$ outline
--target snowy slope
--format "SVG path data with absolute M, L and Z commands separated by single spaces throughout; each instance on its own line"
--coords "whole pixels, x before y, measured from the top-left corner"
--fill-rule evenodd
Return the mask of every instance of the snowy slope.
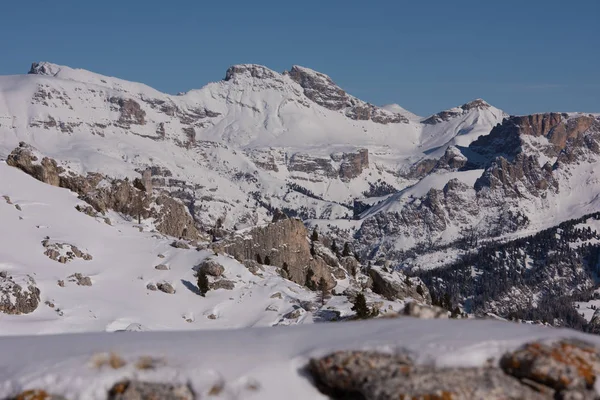
M 419 364 L 432 364 L 439 367 L 458 366 L 483 366 L 498 360 L 503 353 L 514 349 L 528 341 L 548 339 L 576 338 L 600 345 L 598 336 L 587 335 L 564 329 L 557 329 L 495 321 L 421 320 L 402 318 L 402 319 L 347 323 L 336 323 L 288 328 L 250 329 L 204 332 L 155 333 L 89 334 L 0 338 L 0 352 L 4 355 L 0 364 L 0 397 L 10 396 L 27 389 L 45 389 L 52 393 L 72 398 L 95 400 L 104 399 L 110 387 L 124 378 L 135 378 L 147 381 L 188 383 L 201 398 L 206 398 L 213 387 L 220 387 L 219 399 L 326 399 L 315 388 L 302 369 L 311 357 L 325 355 L 334 350 L 357 350 L 370 349 L 385 352 L 409 350 Z M 97 359 L 109 352 L 114 352 L 128 364 L 122 368 L 96 367 Z M 137 370 L 134 363 L 141 357 L 154 357 L 163 362 L 155 369 Z
M 142 227 L 113 213 L 109 215 L 111 225 L 76 210 L 75 206 L 84 203 L 68 190 L 55 187 L 37 181 L 15 168 L 0 162 L 0 196 L 7 196 L 12 204 L 0 197 L 0 217 L 5 232 L 0 243 L 0 270 L 17 279 L 29 275 L 34 278 L 41 293 L 41 303 L 33 313 L 24 315 L 0 315 L 0 335 L 42 334 L 71 332 L 123 330 L 138 324 L 149 330 L 182 330 L 215 329 L 312 323 L 315 314 L 302 310 L 300 305 L 305 302 L 316 302 L 316 294 L 281 277 L 274 268 L 266 266 L 262 276 L 253 275 L 241 264 L 226 256 L 213 257 L 213 252 L 179 249 L 169 246 L 174 239 L 152 232 L 151 221 L 143 221 Z M 209 256 L 225 266 L 225 278 L 236 282 L 233 290 L 210 290 L 205 297 L 198 296 L 193 268 Z M 46 237 L 52 242 L 74 245 L 92 256 L 92 260 L 74 259 L 64 265 L 47 257 L 42 242 Z M 336 296 L 331 303 L 342 315 L 353 315 L 346 296 Z M 148 290 L 147 285 L 169 282 L 176 289 L 174 294 Z M 91 278 L 92 286 L 79 286 L 68 278 L 76 272 Z M 285 314 L 301 308 L 299 318 L 284 318 Z M 403 303 L 383 302 L 397 311 Z M 154 269 L 159 264 L 167 265 L 168 270 Z M 64 288 L 58 285 L 59 280 L 64 281 Z

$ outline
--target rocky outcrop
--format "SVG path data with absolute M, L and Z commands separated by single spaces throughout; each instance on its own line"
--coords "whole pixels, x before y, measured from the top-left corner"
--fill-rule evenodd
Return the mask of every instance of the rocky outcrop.
M 329 158 L 312 156 L 308 154 L 300 153 L 295 153 L 290 157 L 287 170 L 296 171 L 317 175 L 328 178 L 334 178 L 338 177 L 342 180 L 346 182 L 360 175 L 363 171 L 369 167 L 368 149 L 358 149 L 356 152 L 336 153 L 331 154 Z
M 432 125 L 448 121 L 459 116 L 463 115 L 468 112 L 474 109 L 484 110 L 490 107 L 488 103 L 481 99 L 477 99 L 473 101 L 462 105 L 462 106 L 443 111 L 433 115 L 423 121 L 422 123 Z
M 408 119 L 402 115 L 391 112 L 362 101 L 348 94 L 333 82 L 329 76 L 300 66 L 293 66 L 291 70 L 285 73 L 303 88 L 304 95 L 312 101 L 330 110 L 343 111 L 346 116 L 355 120 L 371 120 L 374 122 L 383 124 L 394 123 L 409 123 Z
M 156 285 L 157 289 L 165 293 L 170 294 L 174 294 L 175 292 L 175 288 L 168 282 L 163 282 L 165 281 L 161 282 L 158 282 Z
M 81 273 L 77 273 L 70 275 L 68 278 L 69 282 L 71 282 L 75 283 L 79 286 L 92 286 L 92 281 L 90 277 L 82 275 Z
M 213 259 L 207 259 L 195 268 L 199 273 L 204 273 L 211 276 L 216 277 L 220 277 L 224 273 L 225 269 L 220 263 Z
M 162 233 L 171 236 L 195 240 L 200 238 L 200 234 L 195 226 L 194 220 L 184 205 L 170 196 L 162 192 L 155 196 L 148 192 L 151 188 L 149 182 L 150 178 L 145 171 L 139 183 L 144 185 L 143 190 L 136 188 L 129 180 L 113 179 L 97 173 L 90 173 L 86 176 L 81 176 L 67 171 L 58 165 L 55 160 L 42 156 L 34 148 L 23 142 L 7 157 L 7 164 L 20 169 L 42 182 L 69 189 L 75 192 L 98 212 L 104 214 L 108 209 L 137 218 L 155 218 L 157 230 Z
M 140 400 L 144 399 L 179 400 L 193 400 L 196 398 L 192 389 L 189 385 L 185 384 L 146 382 L 134 380 L 125 380 L 117 383 L 113 385 L 108 394 L 108 400 Z
M 13 315 L 28 314 L 34 311 L 38 307 L 40 300 L 40 291 L 37 287 L 34 279 L 28 275 L 20 277 L 9 276 L 6 271 L 0 271 L 0 312 Z
M 277 79 L 279 74 L 273 71 L 266 67 L 260 65 L 254 64 L 241 64 L 229 67 L 226 72 L 225 81 L 230 81 L 240 77 L 250 77 L 258 79 Z
M 343 153 L 342 157 L 342 161 L 340 165 L 339 176 L 344 181 L 348 181 L 359 176 L 363 171 L 365 169 L 369 167 L 368 149 L 361 149 L 356 152 L 352 153 Z
M 258 227 L 242 234 L 238 234 L 219 243 L 214 245 L 213 249 L 218 253 L 226 253 L 231 255 L 237 260 L 241 262 L 245 260 L 257 260 L 286 270 L 289 279 L 304 286 L 309 269 L 313 272 L 313 280 L 316 284 L 322 276 L 331 287 L 335 287 L 335 282 L 327 265 L 320 257 L 311 256 L 308 238 L 308 232 L 300 219 L 285 219 L 262 227 Z
M 44 239 L 42 242 L 42 246 L 47 250 L 43 253 L 51 259 L 59 262 L 64 264 L 69 262 L 77 258 L 87 261 L 92 260 L 93 256 L 80 250 L 77 246 L 67 243 L 61 243 L 52 241 L 49 239 Z
M 129 128 L 131 124 L 138 125 L 143 125 L 146 123 L 145 119 L 146 113 L 135 100 L 131 99 L 127 99 L 118 97 L 111 97 L 108 101 L 115 106 L 120 113 L 119 119 L 117 121 L 118 125 L 125 128 Z
M 600 334 L 600 309 L 596 309 L 590 321 L 586 327 L 586 332 L 594 334 Z
M 443 157 L 439 159 L 435 166 L 433 170 L 447 170 L 454 171 L 462 169 L 467 164 L 468 160 L 457 147 L 453 146 L 449 146 L 446 150 Z
M 402 300 L 408 298 L 414 299 L 422 303 L 431 304 L 431 296 L 427 288 L 420 278 L 414 277 L 411 278 L 398 271 L 386 272 L 382 267 L 374 266 L 369 269 L 369 275 L 373 281 L 372 290 L 377 293 L 390 300 Z

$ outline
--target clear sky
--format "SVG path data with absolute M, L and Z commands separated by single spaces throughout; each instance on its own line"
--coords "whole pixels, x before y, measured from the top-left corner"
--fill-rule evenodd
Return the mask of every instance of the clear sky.
M 0 9 L 0 75 L 26 73 L 32 61 L 49 61 L 148 84 L 164 92 L 175 93 L 201 87 L 208 82 L 222 79 L 228 66 L 240 63 L 262 64 L 280 72 L 298 64 L 326 73 L 347 92 L 375 104 L 397 103 L 418 114 L 427 115 L 480 97 L 514 115 L 546 111 L 573 111 L 600 112 L 600 0 L 541 1 L 535 0 L 464 0 L 363 1 L 345 0 L 264 1 L 102 0 L 3 0 Z

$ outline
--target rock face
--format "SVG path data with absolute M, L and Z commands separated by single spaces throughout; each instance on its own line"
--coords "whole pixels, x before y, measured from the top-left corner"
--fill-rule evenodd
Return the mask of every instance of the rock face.
M 586 328 L 586 331 L 589 333 L 596 334 L 600 334 L 600 309 L 596 309 L 594 313 L 592 318 Z
M 500 368 L 451 368 L 437 369 L 425 366 L 414 366 L 410 357 L 402 353 L 393 355 L 364 351 L 342 351 L 317 359 L 311 359 L 307 369 L 317 383 L 317 387 L 324 393 L 335 399 L 358 399 L 375 400 L 410 399 L 448 399 L 457 400 L 488 399 L 492 400 L 521 399 L 551 399 L 551 397 L 539 393 L 502 372 Z
M 373 285 L 372 290 L 390 300 L 401 300 L 407 298 L 412 298 L 422 303 L 431 304 L 431 296 L 427 288 L 420 278 L 415 277 L 409 278 L 402 273 L 397 271 L 389 272 L 384 271 L 380 266 L 373 266 L 369 271 L 369 275 L 373 281 Z
M 327 75 L 299 66 L 294 66 L 287 74 L 303 88 L 304 95 L 314 102 L 330 110 L 343 111 L 346 116 L 355 120 L 371 120 L 374 122 L 383 124 L 394 123 L 409 123 L 408 119 L 402 115 L 394 113 L 364 102 L 354 97 L 349 95 L 332 81 Z
M 321 258 L 311 256 L 307 230 L 301 221 L 297 219 L 287 219 L 262 227 L 257 227 L 246 233 L 227 239 L 223 243 L 219 243 L 214 246 L 215 252 L 231 254 L 238 261 L 261 259 L 264 263 L 268 256 L 269 264 L 288 270 L 289 279 L 303 286 L 306 282 L 306 278 L 309 268 L 313 271 L 314 275 L 313 279 L 315 283 L 323 276 L 331 287 L 335 286 L 335 282 L 327 265 Z
M 77 193 L 81 199 L 90 204 L 97 212 L 104 213 L 110 209 L 137 218 L 155 218 L 157 230 L 166 235 L 194 240 L 200 238 L 200 234 L 195 226 L 194 220 L 184 205 L 166 194 L 160 193 L 156 196 L 146 192 L 149 188 L 145 187 L 141 190 L 137 189 L 132 183 L 126 180 L 112 179 L 97 173 L 91 173 L 84 177 L 72 173 L 68 173 L 53 160 L 46 157 L 42 158 L 34 148 L 22 142 L 7 158 L 7 164 L 20 169 L 42 182 L 69 189 Z
M 108 396 L 108 400 L 148 400 L 152 399 L 171 400 L 195 400 L 195 395 L 192 389 L 186 384 L 159 383 L 153 382 L 146 382 L 131 380 L 116 383 L 109 391 Z
M 432 125 L 447 121 L 462 115 L 474 109 L 486 109 L 490 107 L 488 103 L 481 99 L 477 99 L 458 107 L 452 108 L 433 115 L 423 121 L 424 124 Z
M 369 167 L 368 149 L 358 149 L 357 151 L 346 153 L 337 153 L 331 154 L 329 158 L 317 157 L 302 153 L 295 153 L 290 157 L 288 165 L 288 170 L 302 172 L 329 178 L 334 178 L 338 177 L 342 180 L 346 182 L 360 175 L 363 171 Z
M 29 275 L 15 278 L 9 275 L 5 270 L 0 273 L 0 312 L 7 314 L 18 315 L 31 313 L 38 307 L 40 300 L 40 291 L 36 286 L 35 280 Z

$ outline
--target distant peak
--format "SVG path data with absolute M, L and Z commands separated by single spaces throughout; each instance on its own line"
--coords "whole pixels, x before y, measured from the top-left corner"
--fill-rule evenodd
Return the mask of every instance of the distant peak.
M 33 62 L 28 73 L 29 74 L 43 75 L 50 76 L 54 76 L 60 72 L 61 68 L 60 66 L 52 63 L 46 62 Z
M 275 78 L 280 74 L 264 66 L 255 64 L 239 64 L 231 66 L 227 70 L 226 75 L 224 81 L 230 81 L 234 79 L 242 77 L 264 79 Z
M 464 104 L 463 105 L 459 107 L 464 110 L 479 109 L 486 109 L 492 106 L 481 98 L 479 98 Z

